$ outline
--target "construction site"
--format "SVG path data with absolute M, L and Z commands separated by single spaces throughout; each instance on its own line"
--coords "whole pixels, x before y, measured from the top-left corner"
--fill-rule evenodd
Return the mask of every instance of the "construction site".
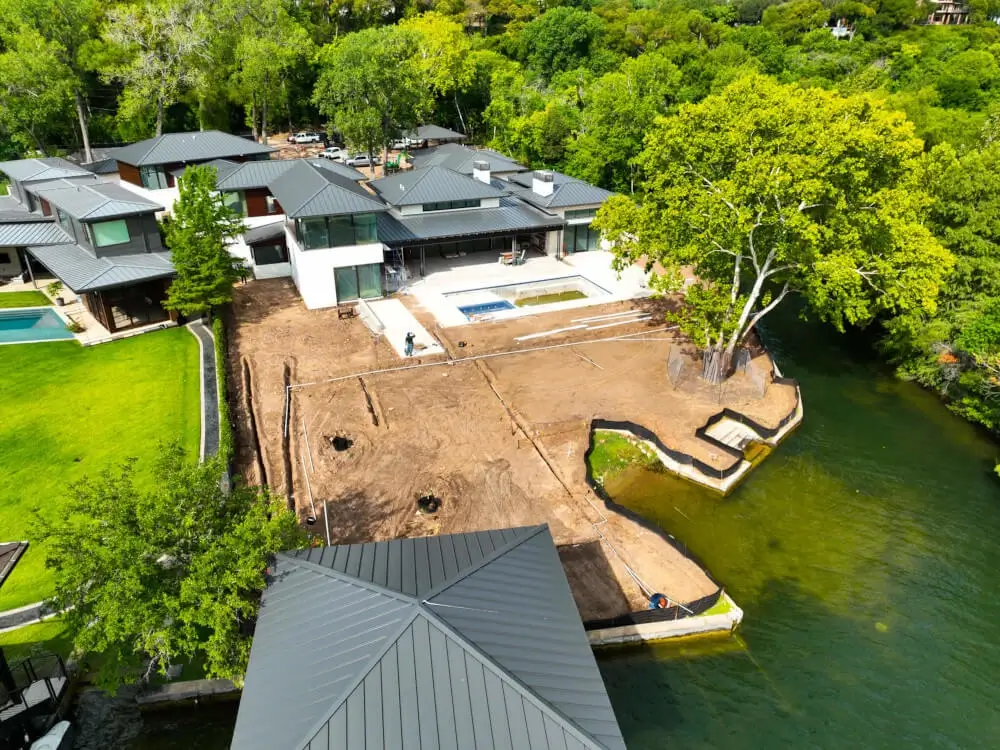
M 718 590 L 717 582 L 662 535 L 604 502 L 587 483 L 586 457 L 594 419 L 642 425 L 668 447 L 721 471 L 735 459 L 697 431 L 724 408 L 771 429 L 798 408 L 796 387 L 773 379 L 772 363 L 763 351 L 755 352 L 749 365 L 718 387 L 699 380 L 697 354 L 665 320 L 669 300 L 641 299 L 448 328 L 439 327 L 432 316 L 404 297 L 404 303 L 445 351 L 438 355 L 405 357 L 356 317 L 341 317 L 336 309 L 305 310 L 290 280 L 253 281 L 236 289 L 229 334 L 228 369 L 237 442 L 237 470 L 252 483 L 261 483 L 288 497 L 304 526 L 324 543 L 338 544 L 549 523 L 583 620 L 596 620 L 644 609 L 653 591 L 677 603 L 691 602 Z

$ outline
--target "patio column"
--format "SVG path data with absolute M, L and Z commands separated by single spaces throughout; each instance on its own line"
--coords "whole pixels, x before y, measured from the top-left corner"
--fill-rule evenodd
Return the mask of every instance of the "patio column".
M 420 246 L 420 276 L 423 277 L 425 276 L 425 246 Z
M 24 255 L 25 260 L 25 264 L 27 267 L 32 284 L 34 289 L 38 288 L 33 272 L 31 265 L 31 261 L 30 257 L 26 251 Z

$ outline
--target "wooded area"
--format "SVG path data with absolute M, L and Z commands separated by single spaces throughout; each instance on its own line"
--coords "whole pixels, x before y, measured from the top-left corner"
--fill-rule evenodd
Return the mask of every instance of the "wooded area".
M 684 158 L 708 159 L 721 174 L 740 151 L 737 137 L 718 147 L 707 137 L 733 125 L 712 95 L 731 101 L 748 85 L 761 100 L 746 104 L 756 117 L 798 111 L 822 137 L 809 146 L 814 179 L 844 179 L 823 201 L 805 202 L 800 236 L 781 235 L 805 273 L 770 265 L 752 306 L 738 303 L 755 288 L 747 263 L 736 275 L 748 288 L 708 294 L 716 279 L 704 264 L 703 310 L 717 316 L 713 324 L 724 341 L 786 292 L 803 296 L 812 314 L 842 326 L 881 326 L 883 352 L 904 374 L 942 392 L 957 412 L 994 430 L 1000 429 L 1000 202 L 1000 26 L 990 20 L 1000 9 L 994 0 L 970 2 L 971 24 L 954 26 L 924 25 L 933 7 L 910 0 L 771 1 L 611 0 L 562 5 L 521 0 L 452 0 L 398 4 L 383 0 L 293 3 L 286 0 L 160 0 L 136 4 L 90 0 L 0 0 L 0 157 L 15 158 L 39 150 L 50 154 L 144 138 L 158 132 L 214 128 L 266 138 L 268 132 L 321 126 L 358 151 L 375 151 L 420 121 L 452 127 L 531 166 L 555 168 L 654 206 L 681 184 L 660 179 L 679 152 L 670 142 L 678 134 L 705 133 L 706 143 L 691 143 Z M 836 122 L 846 111 L 874 139 L 893 134 L 858 172 Z M 840 249 L 831 233 L 857 230 L 866 210 L 893 206 L 893 215 L 881 214 Z M 760 137 L 773 146 L 789 133 L 745 132 L 745 145 Z M 731 186 L 750 198 L 755 175 L 741 174 Z M 680 247 L 664 262 L 700 264 Z M 829 217 L 821 204 L 835 193 L 841 202 Z M 814 251 L 834 264 L 814 274 Z M 746 232 L 757 223 L 753 212 L 738 219 Z M 783 226 L 788 216 L 777 208 L 771 219 Z M 701 235 L 703 260 L 714 247 Z M 599 221 L 613 226 L 610 206 Z M 766 195 L 788 196 L 786 184 Z M 688 241 L 697 243 L 700 234 L 688 227 Z

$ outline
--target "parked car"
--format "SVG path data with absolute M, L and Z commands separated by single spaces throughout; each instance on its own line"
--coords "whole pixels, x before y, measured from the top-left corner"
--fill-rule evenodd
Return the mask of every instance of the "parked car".
M 380 156 L 375 156 L 373 160 L 369 160 L 369 156 L 366 154 L 357 154 L 345 160 L 346 165 L 353 167 L 368 167 L 373 165 L 378 165 L 382 162 Z
M 406 138 L 402 140 L 396 140 L 392 142 L 391 146 L 391 150 L 405 150 L 409 145 Z
M 349 156 L 348 152 L 343 148 L 335 146 L 330 146 L 320 153 L 320 156 L 327 159 L 337 161 L 345 161 Z
M 310 131 L 301 131 L 296 133 L 292 137 L 294 143 L 298 144 L 321 143 L 323 140 L 323 136 L 321 133 Z

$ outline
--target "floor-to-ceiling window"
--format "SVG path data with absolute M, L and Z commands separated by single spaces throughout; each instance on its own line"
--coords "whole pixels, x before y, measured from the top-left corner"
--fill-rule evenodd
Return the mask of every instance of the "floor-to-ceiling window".
M 581 252 L 600 249 L 600 231 L 593 229 L 588 225 L 568 225 L 564 231 L 563 251 L 568 253 Z
M 381 264 L 367 264 L 363 265 L 334 268 L 335 285 L 338 303 L 360 299 L 376 298 L 382 296 L 381 269 Z

